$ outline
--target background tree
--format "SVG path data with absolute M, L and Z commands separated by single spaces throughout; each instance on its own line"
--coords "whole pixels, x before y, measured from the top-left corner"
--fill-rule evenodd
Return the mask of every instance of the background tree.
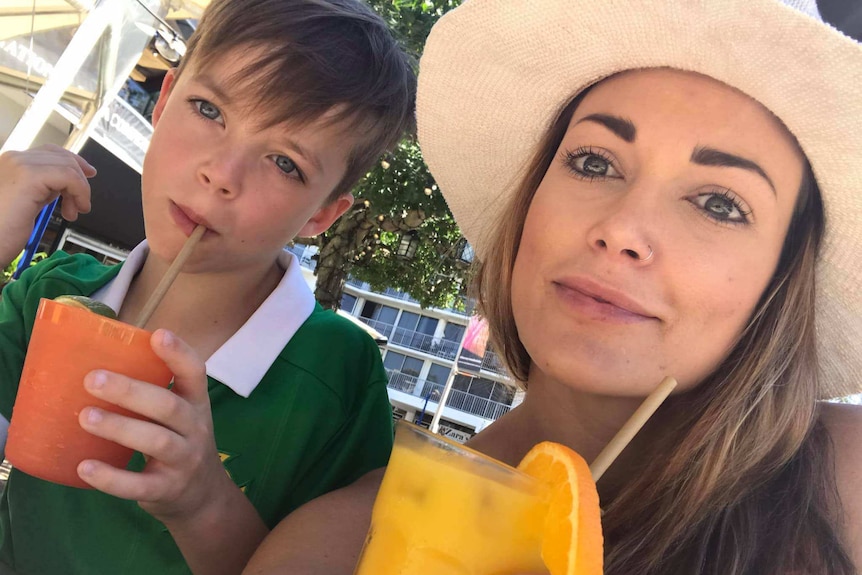
M 327 233 L 309 241 L 319 247 L 315 296 L 323 306 L 335 309 L 339 306 L 344 284 L 349 275 L 368 282 L 377 290 L 392 287 L 406 292 L 418 300 L 423 307 L 444 307 L 461 304 L 460 294 L 469 268 L 463 239 L 433 179 L 427 169 L 415 140 L 409 137 L 379 162 L 353 190 L 357 202 Z M 382 16 L 417 63 L 430 29 L 443 13 L 459 4 L 461 0 L 443 0 L 434 4 L 421 0 L 370 0 L 369 5 Z

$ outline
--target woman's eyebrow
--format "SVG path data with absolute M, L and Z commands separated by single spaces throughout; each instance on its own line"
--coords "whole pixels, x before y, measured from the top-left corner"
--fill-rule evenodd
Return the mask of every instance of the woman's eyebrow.
M 692 153 L 690 161 L 698 165 L 739 168 L 752 172 L 762 177 L 769 185 L 774 195 L 776 193 L 775 187 L 771 179 L 763 169 L 755 162 L 737 155 L 711 148 L 705 147 L 696 147 Z
M 622 139 L 628 143 L 633 143 L 636 138 L 636 127 L 630 120 L 620 117 L 604 114 L 591 114 L 579 120 L 576 124 L 584 122 L 592 122 L 597 123 L 605 127 Z

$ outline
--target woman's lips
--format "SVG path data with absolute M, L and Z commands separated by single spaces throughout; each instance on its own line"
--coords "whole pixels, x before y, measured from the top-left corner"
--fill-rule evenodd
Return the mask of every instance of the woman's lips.
M 614 323 L 635 323 L 659 319 L 650 314 L 639 305 L 618 292 L 611 292 L 597 286 L 575 281 L 553 282 L 554 289 L 566 306 L 581 315 L 593 320 Z

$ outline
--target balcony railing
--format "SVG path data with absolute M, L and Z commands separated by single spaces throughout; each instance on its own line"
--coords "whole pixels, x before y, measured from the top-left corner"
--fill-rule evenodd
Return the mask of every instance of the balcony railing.
M 388 338 L 392 333 L 394 329 L 394 325 L 377 320 L 360 316 L 358 319 L 371 327 Z
M 489 420 L 495 420 L 509 411 L 511 406 L 467 393 L 456 389 L 451 389 L 446 404 L 446 406 L 457 410 L 476 415 Z M 423 387 L 421 397 L 426 397 L 436 389 L 441 396 L 445 385 L 437 383 L 420 380 L 416 383 L 423 383 Z
M 383 293 L 385 295 L 394 299 L 406 301 L 418 304 L 418 301 L 409 294 L 405 292 L 392 288 L 386 288 Z
M 372 327 L 389 339 L 389 343 L 426 353 L 433 356 L 449 360 L 454 360 L 460 343 L 449 340 L 394 326 L 390 324 L 364 317 L 358 317 L 361 321 Z
M 502 375 L 508 375 L 508 372 L 500 357 L 495 352 L 488 350 L 485 354 L 482 361 L 482 369 L 487 370 Z
M 458 390 L 452 389 L 446 404 L 447 407 L 482 417 L 489 420 L 495 420 L 510 410 L 512 406 L 480 397 Z M 436 390 L 438 399 L 443 392 L 444 384 L 427 381 L 395 370 L 386 370 L 389 376 L 388 387 L 395 390 L 415 396 L 416 385 L 422 385 L 422 393 L 416 397 L 423 400 Z
M 396 370 L 386 370 L 389 376 L 388 387 L 397 391 L 412 395 L 414 393 L 417 382 L 420 381 L 417 377 L 400 372 Z
M 345 282 L 348 285 L 364 291 L 384 295 L 391 298 L 418 304 L 418 301 L 407 293 L 393 288 L 388 288 L 381 292 L 374 292 L 369 283 L 358 280 L 351 277 Z M 471 299 L 466 299 L 462 296 L 458 298 L 465 306 L 465 310 L 460 310 L 453 307 L 442 310 L 459 315 L 469 317 L 473 313 L 475 306 L 475 301 Z M 312 264 L 316 265 L 316 261 L 313 261 Z
M 395 328 L 390 338 L 390 343 L 411 349 L 424 352 L 434 356 L 449 360 L 454 360 L 458 350 L 459 344 L 455 342 L 426 334 L 402 328 Z

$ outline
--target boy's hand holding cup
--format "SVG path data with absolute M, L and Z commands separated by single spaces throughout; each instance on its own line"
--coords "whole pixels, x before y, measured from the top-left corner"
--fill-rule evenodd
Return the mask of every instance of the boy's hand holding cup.
M 80 426 L 92 434 L 143 453 L 149 460 L 141 473 L 118 468 L 102 461 L 88 459 L 81 462 L 77 469 L 81 478 L 94 488 L 119 497 L 138 501 L 142 508 L 165 523 L 189 519 L 220 501 L 219 494 L 235 487 L 221 464 L 215 445 L 205 366 L 189 346 L 169 331 L 157 330 L 151 338 L 152 349 L 174 375 L 173 389 L 168 390 L 115 373 L 94 370 L 84 379 L 84 387 L 94 397 L 145 417 L 150 421 L 128 417 L 93 407 L 82 410 L 79 416 Z
M 205 366 L 190 347 L 165 329 L 152 334 L 142 329 L 206 230 L 204 226 L 198 226 L 165 274 L 133 326 L 113 319 L 113 310 L 88 298 L 69 296 L 41 301 L 30 341 L 9 432 L 7 455 L 13 466 L 42 479 L 76 487 L 93 487 L 122 498 L 138 500 L 146 510 L 160 518 L 193 515 L 234 485 L 223 471 L 215 445 Z M 150 458 L 142 474 L 125 470 L 134 450 Z M 173 376 L 174 390 L 167 389 Z

